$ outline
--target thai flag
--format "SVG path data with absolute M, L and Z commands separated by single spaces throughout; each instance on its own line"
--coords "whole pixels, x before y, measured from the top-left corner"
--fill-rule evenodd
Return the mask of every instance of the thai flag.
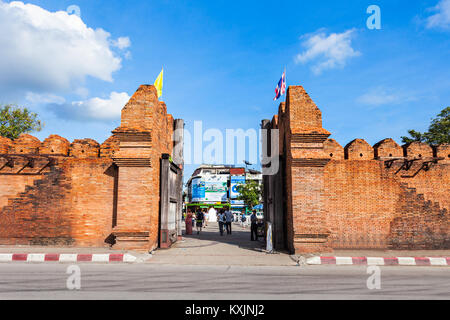
M 285 94 L 286 88 L 286 84 L 285 71 L 284 71 L 280 80 L 279 81 L 277 86 L 275 90 L 276 95 L 274 99 L 274 101 L 280 98 L 281 95 Z

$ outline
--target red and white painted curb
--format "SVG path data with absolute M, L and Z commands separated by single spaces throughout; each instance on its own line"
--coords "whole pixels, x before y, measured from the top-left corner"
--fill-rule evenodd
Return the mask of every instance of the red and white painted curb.
M 306 264 L 311 265 L 364 265 L 399 266 L 450 266 L 450 257 L 326 257 L 317 256 L 306 259 Z
M 15 253 L 0 253 L 0 263 L 5 262 L 62 262 L 60 263 L 69 262 L 82 262 L 105 263 L 115 262 L 130 263 L 136 262 L 137 258 L 130 254 L 58 254 L 50 253 L 52 254 L 31 253 L 27 254 Z

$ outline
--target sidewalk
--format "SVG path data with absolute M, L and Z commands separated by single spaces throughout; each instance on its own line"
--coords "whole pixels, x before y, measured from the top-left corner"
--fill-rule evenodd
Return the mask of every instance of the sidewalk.
M 265 244 L 262 238 L 257 241 L 250 241 L 250 231 L 249 227 L 245 228 L 236 223 L 232 223 L 232 235 L 227 235 L 225 231 L 223 236 L 220 236 L 219 230 L 217 222 L 210 222 L 198 236 L 194 227 L 193 235 L 184 235 L 183 229 L 183 240 L 176 243 L 169 249 L 155 251 L 152 259 L 147 263 L 158 264 L 199 265 L 252 266 L 295 266 L 296 262 L 293 261 L 288 254 L 279 253 L 269 254 L 264 251 Z
M 54 263 L 60 262 L 65 263 L 73 262 L 80 263 L 143 263 L 181 265 L 215 265 L 238 266 L 277 266 L 332 265 L 379 265 L 402 266 L 450 266 L 450 250 L 335 250 L 334 252 L 317 255 L 290 255 L 286 253 L 279 253 L 269 254 L 265 252 L 265 244 L 263 240 L 255 241 L 250 241 L 250 232 L 249 227 L 245 228 L 236 223 L 232 224 L 233 234 L 220 236 L 217 222 L 211 222 L 198 236 L 194 230 L 192 235 L 184 235 L 182 240 L 175 243 L 172 248 L 155 250 L 153 254 L 121 250 L 113 250 L 107 247 L 88 248 L 70 247 L 14 246 L 0 246 L 0 263 L 15 262 L 41 263 L 45 262 Z

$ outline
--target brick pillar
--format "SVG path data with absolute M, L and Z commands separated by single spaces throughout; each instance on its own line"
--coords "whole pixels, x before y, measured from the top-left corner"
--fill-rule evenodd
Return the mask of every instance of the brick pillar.
M 135 93 L 122 111 L 121 126 L 112 132 L 119 138 L 119 151 L 114 154 L 113 159 L 118 168 L 117 197 L 117 222 L 113 230 L 116 240 L 115 249 L 129 249 L 149 251 L 157 247 L 158 232 L 159 200 L 159 156 L 153 147 L 152 138 L 153 121 L 158 121 L 157 114 L 159 103 L 154 86 L 143 85 Z
M 301 253 L 329 251 L 328 240 L 329 232 L 326 226 L 326 219 L 323 205 L 324 181 L 324 167 L 330 159 L 325 155 L 323 143 L 329 137 L 330 133 L 322 127 L 321 112 L 301 86 L 292 86 L 288 88 L 286 100 L 286 124 L 288 128 L 286 132 L 286 165 L 287 207 L 288 245 L 291 252 Z

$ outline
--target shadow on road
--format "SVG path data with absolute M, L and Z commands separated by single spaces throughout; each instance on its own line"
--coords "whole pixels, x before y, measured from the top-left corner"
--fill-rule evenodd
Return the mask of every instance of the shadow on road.
M 236 246 L 242 249 L 250 250 L 259 252 L 265 249 L 265 244 L 264 239 L 260 237 L 257 241 L 251 241 L 250 227 L 245 228 L 236 223 L 232 223 L 232 234 L 227 234 L 225 230 L 223 236 L 220 235 L 218 224 L 217 222 L 209 222 L 207 227 L 202 228 L 202 231 L 198 235 L 195 226 L 192 235 L 186 235 L 183 228 L 183 236 L 186 240 L 191 239 L 201 240 L 196 242 L 189 241 L 181 247 L 191 248 L 212 246 L 216 243 L 222 243 Z

